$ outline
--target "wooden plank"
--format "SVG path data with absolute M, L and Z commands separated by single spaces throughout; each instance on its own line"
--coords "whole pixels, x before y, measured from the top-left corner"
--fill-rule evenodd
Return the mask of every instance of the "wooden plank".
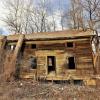
M 58 44 L 62 43 L 60 44 L 64 43 L 69 42 L 73 42 L 77 41 L 75 42 L 80 41 L 81 42 L 82 40 L 82 42 L 90 40 L 88 39 L 90 38 L 86 38 L 84 39 L 76 39 L 64 40 L 55 40 L 47 41 L 49 40 L 42 41 L 36 40 L 38 41 L 34 41 L 28 40 L 30 41 L 25 41 L 26 44 L 49 44 L 60 43 Z M 11 41 L 13 42 L 9 41 L 8 40 L 8 45 L 16 44 L 18 42 L 16 41 L 17 42 Z

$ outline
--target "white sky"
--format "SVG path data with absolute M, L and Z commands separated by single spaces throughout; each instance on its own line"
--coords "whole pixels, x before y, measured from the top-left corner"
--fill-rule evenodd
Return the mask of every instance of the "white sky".
M 5 15 L 3 15 L 3 10 L 4 10 L 2 5 L 2 1 L 0 0 L 0 26 L 1 28 L 3 24 L 1 20 L 3 19 L 1 18 Z
M 8 33 L 6 27 L 5 29 L 6 26 L 4 22 L 2 21 L 5 16 L 6 12 L 6 11 L 2 3 L 3 3 L 3 0 L 0 0 L 0 28 L 2 28 L 5 32 L 6 35 Z

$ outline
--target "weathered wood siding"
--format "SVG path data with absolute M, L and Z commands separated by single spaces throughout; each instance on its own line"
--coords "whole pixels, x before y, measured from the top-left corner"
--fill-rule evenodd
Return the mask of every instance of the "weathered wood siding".
M 80 71 L 82 75 L 88 75 L 86 74 L 90 75 L 91 73 L 91 76 L 94 72 L 93 58 L 92 52 L 92 48 L 90 42 L 90 40 L 86 41 L 78 42 L 78 40 L 75 44 L 75 48 L 76 60 L 77 70 L 79 70 Z
M 66 77 L 67 79 L 70 76 L 80 77 L 83 76 L 88 76 L 93 74 L 94 72 L 93 59 L 92 52 L 92 48 L 90 42 L 90 38 L 85 38 L 87 39 L 76 39 L 64 40 L 60 40 L 44 41 L 40 42 L 42 41 L 35 42 L 37 41 L 25 41 L 25 44 L 23 44 L 22 49 L 22 55 L 23 55 L 21 63 L 21 67 L 26 68 L 30 67 L 29 66 L 29 60 L 31 56 L 36 57 L 37 59 L 37 76 L 42 76 L 46 77 L 50 76 L 51 77 L 48 72 L 47 59 L 48 56 L 55 56 L 56 60 L 56 70 L 54 74 L 53 73 L 53 77 L 62 76 Z M 72 69 L 68 69 L 68 58 L 70 57 L 74 57 L 75 59 L 75 69 L 71 70 Z M 73 47 L 67 47 L 67 42 L 73 42 Z M 34 50 L 31 46 L 32 44 L 36 44 L 36 48 Z
M 90 40 L 84 40 L 86 41 L 82 40 L 84 41 L 76 41 L 72 43 L 74 43 L 74 47 L 73 48 L 69 48 L 64 45 L 67 43 L 58 44 L 54 44 L 44 45 L 40 44 L 42 45 L 38 45 L 38 50 L 36 52 L 37 59 L 38 61 L 38 66 L 37 64 L 38 70 L 38 72 L 41 76 L 43 72 L 44 73 L 47 75 L 48 75 L 47 64 L 47 56 L 55 56 L 56 58 L 56 73 L 54 74 L 59 75 L 63 75 L 63 74 L 67 75 L 69 73 L 75 75 L 75 74 L 78 75 L 88 75 L 93 74 L 94 70 L 92 69 L 94 68 L 93 63 L 92 50 L 90 42 Z M 77 68 L 73 71 L 68 69 L 68 57 L 73 57 L 71 56 L 75 57 L 75 66 Z

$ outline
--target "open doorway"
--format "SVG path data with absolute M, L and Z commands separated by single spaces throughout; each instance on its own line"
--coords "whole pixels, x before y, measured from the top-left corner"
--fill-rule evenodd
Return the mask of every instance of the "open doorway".
M 47 59 L 48 73 L 53 72 L 57 71 L 56 70 L 56 61 L 55 56 L 48 56 Z
M 69 57 L 68 60 L 68 68 L 71 69 L 75 69 L 75 58 L 73 57 Z

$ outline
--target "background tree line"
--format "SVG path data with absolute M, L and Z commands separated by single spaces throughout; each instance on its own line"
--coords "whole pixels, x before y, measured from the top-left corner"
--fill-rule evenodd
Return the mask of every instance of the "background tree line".
M 37 0 L 36 4 L 35 2 L 34 4 L 35 0 L 4 0 L 3 3 L 7 11 L 7 15 L 2 19 L 6 24 L 11 32 L 16 33 L 27 33 L 25 34 L 36 32 L 47 32 L 56 31 L 60 29 L 60 30 L 69 29 L 78 29 L 82 28 L 84 30 L 88 28 L 95 30 L 99 29 L 100 13 L 100 0 L 70 0 L 70 6 L 64 8 L 64 3 L 62 3 L 62 0 L 58 0 L 59 4 L 58 6 L 59 6 L 55 12 L 55 10 L 51 4 L 52 0 Z M 58 24 L 58 20 L 59 18 L 59 22 Z M 67 3 L 67 0 L 66 1 Z

